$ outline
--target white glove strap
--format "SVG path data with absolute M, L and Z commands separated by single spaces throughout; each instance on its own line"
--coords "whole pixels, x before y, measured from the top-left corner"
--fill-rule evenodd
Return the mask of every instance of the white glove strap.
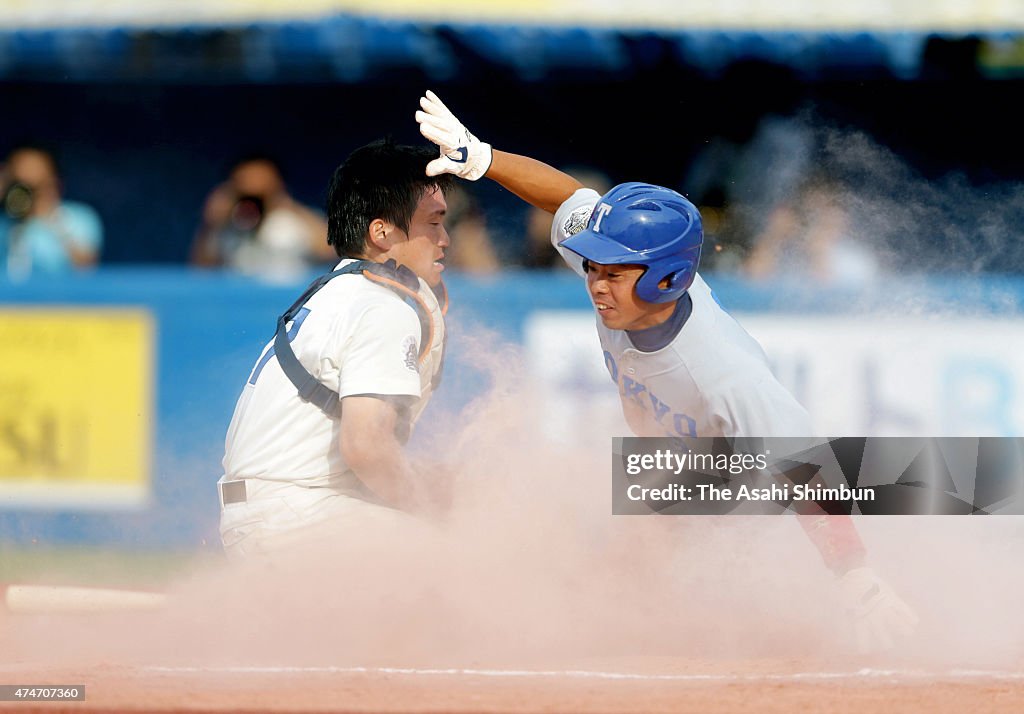
M 476 181 L 483 177 L 489 169 L 492 162 L 492 149 L 489 143 L 480 142 L 467 131 L 468 139 L 467 144 L 445 154 L 448 159 L 458 165 L 455 172 L 458 176 L 471 181 Z

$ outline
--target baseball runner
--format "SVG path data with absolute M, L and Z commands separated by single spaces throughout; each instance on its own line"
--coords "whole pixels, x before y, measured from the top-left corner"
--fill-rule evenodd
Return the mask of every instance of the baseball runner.
M 435 155 L 434 150 L 379 141 L 355 150 L 335 172 L 328 191 L 328 240 L 341 260 L 333 271 L 317 280 L 279 320 L 275 338 L 266 346 L 247 379 L 228 430 L 219 489 L 221 504 L 220 534 L 228 556 L 272 554 L 326 528 L 351 527 L 357 532 L 402 522 L 435 501 L 440 490 L 411 467 L 401 448 L 440 378 L 444 348 L 446 296 L 441 278 L 442 261 L 449 240 L 443 221 L 446 211 L 445 193 L 454 180 L 448 176 L 427 177 L 423 169 Z
M 667 188 L 636 182 L 620 184 L 601 196 L 561 171 L 530 158 L 497 150 L 473 136 L 434 93 L 427 91 L 415 116 L 422 134 L 440 147 L 440 155 L 427 165 L 428 176 L 452 174 L 474 182 L 485 175 L 534 206 L 555 214 L 550 238 L 562 257 L 585 281 L 597 314 L 597 328 L 609 374 L 617 384 L 624 415 L 632 430 L 639 436 L 706 437 L 812 437 L 810 415 L 773 376 L 761 346 L 720 306 L 708 285 L 697 272 L 703 238 L 700 213 L 685 197 Z M 850 518 L 818 515 L 798 518 L 827 565 L 841 578 L 841 590 L 854 617 L 856 635 L 861 650 L 884 649 L 916 626 L 917 615 L 865 563 L 865 550 Z

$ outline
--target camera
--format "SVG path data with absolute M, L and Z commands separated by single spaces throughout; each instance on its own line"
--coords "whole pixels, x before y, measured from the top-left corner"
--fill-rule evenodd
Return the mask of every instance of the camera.
M 229 221 L 232 228 L 239 233 L 255 233 L 262 222 L 265 214 L 264 202 L 262 197 L 253 195 L 241 195 L 237 199 L 230 212 Z
M 34 199 L 33 188 L 21 182 L 15 181 L 8 185 L 3 194 L 2 201 L 3 210 L 12 220 L 21 221 L 28 217 L 32 210 Z

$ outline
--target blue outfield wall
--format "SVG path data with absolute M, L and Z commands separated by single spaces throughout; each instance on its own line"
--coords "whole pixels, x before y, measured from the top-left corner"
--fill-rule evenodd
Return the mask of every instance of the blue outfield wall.
M 93 543 L 138 548 L 196 548 L 216 545 L 217 499 L 214 484 L 219 476 L 224 434 L 237 397 L 259 353 L 272 334 L 276 318 L 305 287 L 306 281 L 280 286 L 222 273 L 170 268 L 104 269 L 94 273 L 14 284 L 0 282 L 0 308 L 43 307 L 129 307 L 149 311 L 156 326 L 150 503 L 136 510 L 14 508 L 0 497 L 0 548 L 5 543 Z M 589 301 L 579 280 L 567 271 L 512 272 L 489 278 L 450 275 L 449 356 L 442 389 L 429 408 L 428 415 L 454 414 L 488 387 L 489 379 L 474 351 L 481 347 L 497 355 L 516 355 L 508 346 L 521 343 L 525 319 L 535 310 L 589 310 Z M 852 314 L 910 305 L 921 314 L 937 313 L 1019 317 L 1024 315 L 1024 277 L 902 277 L 884 290 L 808 292 L 802 284 L 753 285 L 730 276 L 707 276 L 726 309 L 747 312 Z M 418 435 L 428 436 L 438 418 L 423 419 Z

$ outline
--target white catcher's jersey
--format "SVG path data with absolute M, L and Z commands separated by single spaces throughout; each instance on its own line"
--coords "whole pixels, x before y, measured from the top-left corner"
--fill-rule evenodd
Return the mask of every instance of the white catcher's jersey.
M 393 291 L 358 274 L 337 276 L 312 296 L 289 326 L 292 350 L 304 367 L 324 385 L 338 392 L 340 397 L 368 394 L 407 396 L 417 399 L 410 412 L 414 421 L 430 399 L 432 381 L 441 369 L 444 335 L 443 313 L 433 292 L 421 279 L 419 295 L 431 311 L 434 328 L 431 349 L 418 360 L 421 330 L 417 312 Z M 228 429 L 223 466 L 226 480 L 252 478 L 288 482 L 307 487 L 331 486 L 343 481 L 342 476 L 347 470 L 340 449 L 338 420 L 329 418 L 320 408 L 301 399 L 275 357 L 272 338 L 248 378 Z M 342 260 L 336 269 L 352 261 Z
M 706 437 L 808 437 L 814 435 L 808 413 L 771 373 L 764 350 L 718 303 L 705 281 L 698 274 L 688 292 L 692 301 L 692 313 L 669 345 L 653 352 L 642 352 L 633 345 L 626 331 L 608 329 L 597 316 L 597 328 L 608 372 L 617 385 L 625 416 L 632 430 L 639 436 Z M 552 227 L 551 240 L 563 258 L 580 275 L 585 277 L 581 257 L 557 244 L 584 227 L 600 196 L 591 189 L 579 189 L 558 209 Z

